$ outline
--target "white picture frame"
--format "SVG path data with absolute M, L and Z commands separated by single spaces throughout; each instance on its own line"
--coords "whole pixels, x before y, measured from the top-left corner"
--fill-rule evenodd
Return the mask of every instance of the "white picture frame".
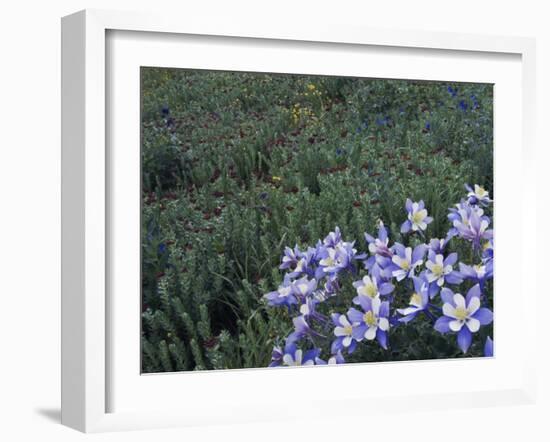
M 522 161 L 523 182 L 516 192 L 522 203 L 521 220 L 535 219 L 536 199 L 533 168 L 535 145 L 534 133 L 535 77 L 535 43 L 533 39 L 398 30 L 394 31 L 338 26 L 320 29 L 312 25 L 296 28 L 285 24 L 247 23 L 215 23 L 206 18 L 158 16 L 150 14 L 87 10 L 63 18 L 62 25 L 62 371 L 62 423 L 85 432 L 209 424 L 211 420 L 199 406 L 194 414 L 182 407 L 141 409 L 130 411 L 111 411 L 109 401 L 112 357 L 107 331 L 112 318 L 107 294 L 108 280 L 108 246 L 111 232 L 107 225 L 112 201 L 108 186 L 107 121 L 108 117 L 107 36 L 109 32 L 143 32 L 167 35 L 186 35 L 278 41 L 297 45 L 304 42 L 355 47 L 400 48 L 404 51 L 418 49 L 475 53 L 480 60 L 487 54 L 510 54 L 521 58 L 521 140 L 518 152 Z M 431 409 L 485 405 L 532 403 L 535 399 L 535 364 L 534 339 L 527 339 L 524 350 L 519 357 L 522 369 L 515 384 L 498 389 L 440 393 L 432 392 L 422 396 L 393 391 L 376 398 L 378 407 L 389 411 L 415 404 L 416 408 Z M 297 416 L 291 411 L 252 404 L 256 390 L 235 400 L 248 414 L 232 415 L 231 410 L 214 415 L 217 422 L 243 422 L 277 419 Z M 226 372 L 200 374 L 202 381 L 221 388 L 223 378 L 229 376 L 245 385 L 247 373 L 238 369 L 233 375 Z M 536 303 L 535 280 L 522 277 L 520 291 L 523 300 Z M 305 378 L 302 370 L 284 370 L 282 382 Z M 520 241 L 520 256 L 534 254 L 535 245 L 528 241 Z M 312 399 L 313 412 L 320 414 L 328 400 Z M 534 337 L 536 324 L 532 322 L 526 325 L 525 335 Z M 356 375 L 368 369 L 365 364 L 357 364 L 352 369 Z M 360 397 L 347 400 L 350 413 Z M 527 273 L 527 263 L 523 258 L 521 272 Z M 263 382 L 256 371 L 252 371 L 258 382 Z M 436 370 L 431 365 L 423 365 L 428 370 Z

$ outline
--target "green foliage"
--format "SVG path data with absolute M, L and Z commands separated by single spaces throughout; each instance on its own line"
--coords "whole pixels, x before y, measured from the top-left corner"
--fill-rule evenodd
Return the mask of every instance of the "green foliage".
M 464 195 L 464 183 L 477 183 L 492 191 L 492 86 L 479 84 L 452 84 L 457 96 L 448 93 L 447 84 L 426 82 L 142 68 L 142 371 L 147 372 L 258 367 L 267 366 L 277 336 L 287 336 L 292 325 L 285 310 L 266 309 L 261 295 L 275 288 L 283 277 L 277 268 L 284 245 L 313 244 L 338 225 L 347 238 L 362 239 L 365 231 L 372 232 L 378 219 L 383 219 L 397 240 L 404 215 L 403 205 L 406 198 L 423 199 L 434 221 L 427 230 L 431 237 L 443 237 L 448 229 L 446 211 Z M 414 332 L 402 328 L 392 335 L 392 359 L 420 359 L 435 354 L 456 356 L 456 346 L 446 337 L 433 338 L 432 353 L 416 344 L 417 338 L 406 333 L 423 333 L 423 326 Z M 373 347 L 365 354 L 357 353 L 356 360 L 381 360 L 383 354 Z M 365 243 L 357 244 L 364 251 Z

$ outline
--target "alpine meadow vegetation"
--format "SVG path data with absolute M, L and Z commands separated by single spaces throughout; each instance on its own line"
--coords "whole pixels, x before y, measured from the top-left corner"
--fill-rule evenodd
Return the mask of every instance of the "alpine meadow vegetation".
M 141 68 L 141 220 L 142 372 L 161 372 L 493 356 L 493 86 L 481 84 L 153 68 Z

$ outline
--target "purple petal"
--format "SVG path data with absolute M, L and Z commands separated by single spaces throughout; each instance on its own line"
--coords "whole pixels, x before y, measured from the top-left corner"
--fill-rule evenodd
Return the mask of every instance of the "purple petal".
M 435 282 L 430 284 L 429 285 L 428 291 L 430 299 L 432 299 L 438 294 L 439 290 L 439 286 Z
M 481 308 L 472 316 L 475 318 L 479 320 L 481 324 L 482 325 L 486 325 L 490 324 L 493 320 L 493 314 L 489 309 L 485 308 Z
M 362 307 L 363 311 L 367 312 L 368 311 L 372 309 L 372 302 L 370 297 L 366 296 L 358 296 L 353 299 L 354 303 L 357 299 L 357 303 Z
M 452 271 L 451 273 L 445 276 L 445 279 L 447 283 L 452 284 L 460 284 L 463 282 L 463 278 L 460 272 L 456 271 Z
M 479 232 L 480 228 L 480 217 L 474 212 L 473 211 L 470 217 L 470 224 L 472 228 L 475 232 Z
M 363 320 L 363 313 L 360 312 L 354 308 L 350 308 L 347 313 L 347 315 L 350 321 L 353 322 L 362 322 Z
M 401 226 L 401 233 L 406 233 L 410 230 L 412 226 L 411 227 L 411 222 L 408 220 L 406 220 Z
M 451 290 L 447 288 L 443 288 L 441 291 L 441 299 L 442 299 L 444 303 L 446 303 L 450 304 L 454 306 L 455 305 L 453 299 L 454 294 Z
M 407 323 L 414 319 L 418 314 L 420 310 L 418 310 L 416 311 L 399 319 L 398 321 L 403 323 Z
M 467 265 L 461 262 L 459 264 L 459 269 L 461 274 L 466 277 L 469 278 L 473 279 L 477 279 L 477 274 L 473 267 Z
M 445 257 L 444 264 L 445 266 L 449 265 L 453 266 L 456 262 L 458 258 L 458 254 L 455 252 L 448 255 L 446 259 Z
M 333 313 L 332 315 L 331 313 L 331 318 L 335 326 L 341 326 L 339 319 L 341 315 L 337 313 Z
M 382 317 L 388 317 L 389 315 L 390 309 L 389 302 L 387 301 L 385 301 L 381 303 L 379 311 L 379 316 Z
M 405 207 L 408 212 L 412 212 L 413 208 L 412 210 L 412 204 L 413 204 L 411 200 L 412 199 L 407 198 L 406 202 Z
M 481 295 L 481 290 L 479 284 L 477 284 L 472 287 L 471 287 L 467 293 L 466 298 L 468 305 L 472 297 L 477 296 L 475 297 L 480 297 Z
M 414 276 L 412 278 L 415 292 L 420 293 L 422 288 L 423 283 L 424 285 L 424 280 L 421 278 Z
M 394 290 L 394 285 L 390 283 L 384 283 L 379 286 L 379 293 L 382 295 L 386 295 L 390 293 Z
M 343 337 L 339 337 L 333 341 L 331 347 L 331 352 L 333 353 L 337 353 L 337 352 L 342 350 L 343 346 L 342 341 L 343 343 Z
M 413 251 L 411 261 L 412 259 L 412 263 L 416 263 L 418 261 L 423 259 L 425 254 L 427 250 L 427 246 L 425 244 L 421 244 L 416 247 L 415 247 Z
M 403 258 L 405 257 L 405 246 L 397 242 L 392 246 L 392 248 L 396 254 Z
M 465 353 L 467 352 L 471 344 L 472 339 L 472 335 L 468 328 L 464 325 L 458 333 L 457 338 L 457 343 L 460 349 Z
M 442 333 L 446 333 L 450 331 L 449 324 L 453 319 L 445 316 L 441 316 L 443 317 L 438 318 L 434 325 L 434 329 L 439 332 Z
M 353 328 L 352 333 L 352 337 L 357 340 L 360 340 L 364 338 L 364 334 L 365 334 L 368 328 L 368 326 L 363 323 L 363 324 Z
M 379 329 L 378 329 L 376 334 L 376 338 L 378 342 L 382 348 L 387 349 L 388 340 L 387 338 L 387 334 L 386 332 Z

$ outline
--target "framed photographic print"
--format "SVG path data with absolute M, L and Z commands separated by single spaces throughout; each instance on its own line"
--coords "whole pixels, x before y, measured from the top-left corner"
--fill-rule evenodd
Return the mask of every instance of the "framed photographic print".
M 535 216 L 531 181 L 534 43 L 530 39 L 345 28 L 321 34 L 312 26 L 300 30 L 175 20 L 138 14 L 87 11 L 63 18 L 63 423 L 84 431 L 249 421 L 322 415 L 328 409 L 353 414 L 358 405 L 392 411 L 416 406 L 430 409 L 531 401 L 534 389 L 532 341 L 535 325 L 526 306 L 535 299 L 534 280 L 520 277 L 531 243 L 523 241 L 525 220 Z M 308 392 L 293 399 L 297 407 L 288 408 L 279 392 L 286 387 Z M 337 381 L 344 376 L 355 388 L 342 391 Z

